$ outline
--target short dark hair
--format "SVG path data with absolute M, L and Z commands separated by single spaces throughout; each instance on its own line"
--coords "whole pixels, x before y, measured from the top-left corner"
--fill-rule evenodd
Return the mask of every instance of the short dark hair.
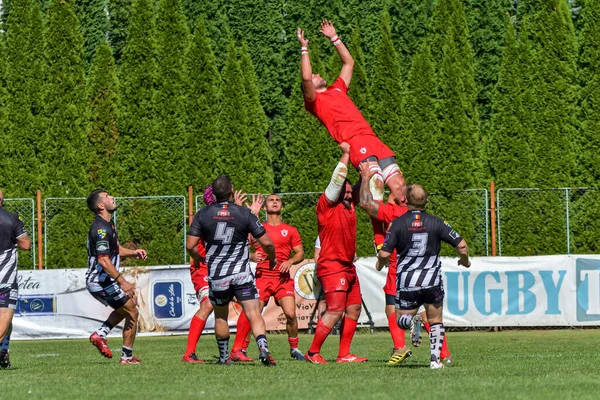
M 406 188 L 407 204 L 419 209 L 424 209 L 428 201 L 428 193 L 426 189 L 422 185 L 418 184 L 409 184 Z
M 96 189 L 90 193 L 87 198 L 87 205 L 90 210 L 91 211 L 95 214 L 98 214 L 98 210 L 97 206 L 99 202 L 101 192 L 102 193 L 103 193 L 107 192 L 103 189 Z
M 342 188 L 338 197 L 337 202 L 342 202 L 345 196 L 346 186 L 348 184 L 353 188 L 352 182 L 347 178 L 345 178 L 343 183 Z
M 232 192 L 233 188 L 230 178 L 226 175 L 221 175 L 216 178 L 212 184 L 213 194 L 217 202 L 221 202 L 229 200 L 230 196 Z
M 271 196 L 277 196 L 279 198 L 282 205 L 283 207 L 283 200 L 279 194 L 277 193 L 272 193 L 268 195 L 265 198 L 265 206 L 266 204 L 266 199 Z

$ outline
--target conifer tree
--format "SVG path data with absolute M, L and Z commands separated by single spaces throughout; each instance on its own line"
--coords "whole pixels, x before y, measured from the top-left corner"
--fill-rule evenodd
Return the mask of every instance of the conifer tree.
M 523 123 L 525 117 L 524 112 L 527 86 L 522 77 L 527 74 L 528 57 L 527 47 L 518 44 L 513 19 L 507 16 L 507 25 L 501 64 L 497 83 L 494 90 L 491 123 L 491 131 L 488 149 L 492 177 L 499 188 L 522 187 L 529 187 L 531 183 L 531 157 L 530 140 L 527 124 Z
M 97 48 L 101 41 L 105 39 L 108 31 L 108 20 L 106 12 L 106 0 L 78 0 L 74 2 L 75 12 L 79 21 L 84 40 L 84 59 L 86 64 L 86 68 L 89 68 Z
M 186 108 L 188 117 L 186 147 L 185 158 L 189 166 L 193 166 L 189 171 L 189 180 L 198 193 L 203 190 L 205 186 L 212 182 L 216 176 L 218 125 L 218 121 L 220 110 L 220 76 L 212 50 L 204 21 L 200 18 L 194 32 L 186 59 L 186 85 L 185 90 Z
M 12 181 L 7 189 L 15 196 L 30 194 L 39 186 L 38 174 L 35 168 L 37 161 L 37 136 L 34 130 L 34 120 L 31 109 L 31 101 L 28 95 L 29 80 L 32 79 L 30 66 L 31 58 L 30 40 L 31 32 L 31 23 L 30 0 L 14 0 L 11 4 L 11 12 L 6 25 L 10 27 L 6 33 L 6 57 L 7 61 L 6 78 L 7 97 L 6 106 L 9 123 L 7 127 L 8 139 L 6 146 L 9 153 L 4 157 L 3 171 L 6 175 L 20 178 Z
M 0 158 L 6 161 L 10 154 L 10 135 L 8 129 L 8 122 L 7 103 L 8 93 L 6 85 L 6 46 L 4 34 L 0 32 L 0 142 L 4 143 L 4 145 L 0 146 Z M 10 182 L 9 174 L 0 174 L 0 185 L 8 190 Z
M 422 183 L 430 192 L 436 192 L 440 190 L 439 175 L 436 168 L 444 154 L 439 145 L 441 138 L 435 94 L 436 94 L 436 82 L 429 48 L 425 42 L 412 60 L 412 66 L 407 78 L 402 107 L 402 126 L 404 127 L 402 145 L 404 151 L 397 153 L 397 161 L 407 180 Z
M 389 15 L 384 11 L 381 22 L 381 38 L 375 50 L 375 66 L 371 86 L 371 92 L 373 103 L 370 113 L 370 122 L 373 129 L 380 139 L 396 153 L 401 151 L 402 128 L 400 124 L 401 112 L 401 92 L 402 88 L 400 71 L 396 53 L 391 38 Z
M 79 29 L 79 23 L 73 10 L 72 3 L 68 1 L 53 0 L 49 13 L 46 56 L 48 60 L 48 89 L 46 93 L 45 107 L 46 127 L 42 140 L 42 159 L 47 168 L 45 183 L 47 196 L 81 196 L 88 193 L 89 185 L 88 171 L 89 157 L 89 149 L 86 138 L 88 117 L 86 100 L 83 52 L 83 38 Z
M 600 70 L 600 0 L 586 0 L 582 18 L 583 18 L 582 39 L 580 47 L 579 64 L 579 82 L 581 86 L 579 93 L 581 129 L 576 141 L 577 159 L 577 175 L 576 184 L 582 186 L 591 186 L 598 187 L 600 183 L 600 155 L 598 151 L 600 147 L 600 78 L 596 72 Z
M 531 82 L 532 94 L 526 118 L 532 123 L 533 176 L 535 185 L 544 188 L 567 186 L 571 184 L 575 166 L 572 144 L 575 137 L 576 93 L 575 79 L 576 65 L 576 45 L 573 25 L 566 0 L 538 0 L 535 5 L 535 13 L 530 16 L 531 20 L 529 35 L 532 47 L 532 55 Z
M 372 101 L 364 55 L 362 48 L 362 39 L 358 25 L 356 25 L 353 31 L 351 43 L 349 49 L 354 59 L 354 68 L 351 85 L 348 93 L 351 98 L 357 107 L 368 120 L 369 118 L 368 112 Z
M 133 0 L 108 0 L 107 8 L 109 16 L 108 29 L 108 39 L 113 51 L 116 64 L 119 66 L 128 35 L 129 22 L 130 22 Z
M 157 24 L 157 88 L 155 100 L 157 139 L 162 145 L 154 150 L 154 157 L 150 161 L 156 168 L 161 170 L 159 190 L 165 193 L 174 194 L 181 192 L 191 183 L 187 176 L 188 169 L 184 159 L 184 147 L 186 136 L 186 117 L 184 92 L 185 54 L 187 50 L 189 33 L 184 15 L 181 9 L 179 0 L 160 0 L 158 5 Z
M 247 188 L 263 193 L 268 193 L 273 191 L 274 183 L 274 175 L 272 169 L 272 155 L 268 141 L 268 120 L 261 105 L 260 96 L 257 77 L 248 48 L 244 41 L 241 49 L 240 58 L 240 67 L 244 78 L 243 82 L 246 98 L 245 97 L 248 120 L 247 130 L 248 138 L 251 144 L 247 152 L 244 156 L 251 160 L 253 165 L 247 172 L 247 178 L 250 184 Z
M 117 144 L 117 157 L 127 174 L 127 183 L 120 183 L 119 190 L 129 195 L 135 195 L 154 194 L 159 192 L 160 188 L 157 181 L 161 170 L 156 168 L 154 162 L 154 149 L 161 144 L 155 133 L 156 116 L 153 99 L 155 94 L 156 76 L 156 52 L 154 18 L 152 2 L 148 0 L 135 0 L 133 4 L 128 39 L 123 52 L 120 74 L 120 99 L 118 121 L 119 140 Z
M 118 140 L 117 120 L 118 104 L 118 84 L 115 64 L 110 47 L 106 41 L 102 41 L 99 46 L 90 69 L 87 91 L 90 110 L 90 124 L 88 134 L 88 139 L 91 145 L 91 152 L 90 179 L 94 187 L 112 187 L 116 184 L 112 180 L 118 176 L 123 176 L 118 172 L 118 163 L 112 161 L 116 151 L 116 144 Z

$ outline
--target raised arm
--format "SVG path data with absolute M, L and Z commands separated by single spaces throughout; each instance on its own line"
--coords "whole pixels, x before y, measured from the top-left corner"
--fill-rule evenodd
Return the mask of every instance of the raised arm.
M 360 188 L 360 205 L 372 218 L 377 218 L 380 203 L 375 201 L 371 192 L 370 187 L 370 182 L 371 178 L 376 172 L 376 170 L 370 170 L 368 162 L 361 162 L 360 165 L 361 185 Z
M 347 48 L 338 36 L 337 37 L 336 31 L 331 21 L 323 20 L 321 24 L 321 33 L 330 39 L 335 46 L 342 63 L 342 68 L 339 75 L 345 82 L 347 87 L 349 88 L 352 77 L 354 64 L 353 58 Z
M 325 191 L 325 196 L 328 204 L 333 205 L 338 201 L 340 194 L 343 189 L 344 184 L 347 174 L 347 166 L 349 159 L 350 144 L 344 142 L 340 144 L 340 148 L 342 151 L 342 155 L 339 162 L 334 171 L 330 182 Z
M 304 31 L 299 27 L 297 31 L 297 36 L 299 41 L 301 45 L 301 65 L 302 87 L 303 92 L 304 96 L 307 100 L 312 101 L 316 99 L 316 94 L 314 86 L 312 80 L 312 69 L 308 52 L 308 45 L 309 41 L 304 36 Z

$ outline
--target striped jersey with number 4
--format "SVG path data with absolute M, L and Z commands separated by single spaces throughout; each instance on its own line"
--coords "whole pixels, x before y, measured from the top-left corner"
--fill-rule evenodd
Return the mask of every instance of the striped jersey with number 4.
M 392 253 L 396 249 L 398 258 L 397 263 L 397 280 L 399 288 L 410 289 L 436 286 L 442 284 L 440 253 L 441 242 L 445 242 L 455 247 L 463 240 L 460 236 L 446 221 L 420 210 L 412 210 L 396 219 L 390 224 L 382 250 Z

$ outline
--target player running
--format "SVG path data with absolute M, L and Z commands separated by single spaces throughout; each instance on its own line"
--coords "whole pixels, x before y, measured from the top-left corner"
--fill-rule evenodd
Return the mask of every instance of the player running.
M 378 255 L 378 265 L 387 265 L 394 250 L 398 253 L 397 268 L 396 314 L 399 327 L 406 330 L 411 328 L 411 341 L 415 344 L 420 343 L 421 317 L 416 313 L 423 304 L 430 324 L 430 369 L 438 369 L 444 366 L 440 361 L 440 354 L 445 335 L 442 317 L 444 292 L 441 271 L 440 250 L 442 241 L 454 245 L 460 257 L 457 264 L 470 267 L 467 244 L 453 228 L 441 219 L 430 215 L 423 210 L 428 200 L 427 192 L 421 185 L 413 184 L 407 186 L 407 200 L 409 212 L 394 220 L 390 225 L 383 246 Z
M 320 280 L 327 304 L 327 309 L 324 315 L 318 321 L 311 346 L 304 358 L 309 362 L 319 364 L 328 364 L 320 353 L 323 343 L 338 320 L 343 319 L 341 326 L 340 346 L 336 362 L 341 363 L 350 362 L 354 363 L 367 361 L 367 358 L 362 358 L 350 353 L 351 342 L 355 333 L 358 319 L 360 315 L 362 302 L 359 282 L 355 267 L 353 263 L 356 249 L 356 218 L 354 206 L 352 202 L 352 187 L 350 182 L 346 177 L 351 148 L 346 142 L 340 145 L 342 152 L 340 160 L 333 173 L 331 181 L 317 203 L 316 210 L 318 222 L 318 235 L 321 240 L 321 250 L 318 261 L 317 270 L 317 276 Z
M 20 219 L 18 215 L 7 211 L 3 208 L 4 204 L 4 195 L 0 188 L 0 369 L 11 368 L 9 353 L 10 337 L 12 330 L 12 321 L 16 308 L 18 296 L 18 285 L 17 280 L 18 258 L 17 248 L 22 250 L 29 251 L 31 247 L 31 241 L 25 229 L 24 224 Z
M 113 215 L 117 208 L 114 198 L 101 188 L 91 192 L 87 199 L 88 208 L 96 215 L 88 234 L 88 269 L 86 273 L 86 286 L 91 295 L 102 304 L 114 309 L 102 326 L 91 335 L 89 340 L 100 352 L 104 357 L 112 358 L 112 353 L 107 344 L 106 338 L 110 331 L 124 319 L 123 341 L 120 364 L 142 364 L 140 360 L 132 354 L 137 328 L 138 309 L 135 294 L 135 284 L 128 282 L 119 271 L 121 257 L 132 257 L 145 260 L 147 256 L 146 251 L 142 249 L 132 250 L 122 247 L 119 243 L 117 232 L 113 220 Z
M 258 246 L 252 257 L 257 264 L 256 269 L 256 281 L 261 309 L 267 305 L 272 296 L 277 303 L 281 307 L 286 317 L 286 328 L 291 357 L 300 360 L 304 360 L 303 354 L 298 348 L 298 325 L 296 315 L 294 280 L 290 275 L 290 268 L 304 260 L 304 252 L 300 236 L 296 228 L 283 222 L 281 215 L 283 208 L 283 204 L 279 195 L 271 194 L 266 199 L 264 207 L 267 215 L 267 221 L 262 223 L 270 237 L 274 242 L 278 264 L 274 269 L 270 268 L 265 252 Z M 249 341 L 250 325 L 246 315 L 242 311 L 237 322 L 237 332 L 233 348 L 230 356 L 233 361 L 253 361 L 245 354 Z
M 384 188 L 386 184 L 395 198 L 403 198 L 405 187 L 404 177 L 397 164 L 394 152 L 379 139 L 361 113 L 347 94 L 353 74 L 354 60 L 345 45 L 337 35 L 333 24 L 327 20 L 322 20 L 320 32 L 331 40 L 342 62 L 342 66 L 339 76 L 329 88 L 326 81 L 318 74 L 313 74 L 308 51 L 308 41 L 305 37 L 304 31 L 298 28 L 297 34 L 301 47 L 301 61 L 302 89 L 305 101 L 305 108 L 312 114 L 320 120 L 334 140 L 338 143 L 347 142 L 350 147 L 350 162 L 357 170 L 360 162 L 368 162 L 369 168 L 374 172 L 370 179 L 370 187 L 376 201 L 383 201 Z M 383 242 L 383 234 L 375 230 L 377 246 Z
M 268 349 L 265 324 L 260 312 L 259 302 L 254 279 L 249 262 L 248 239 L 249 234 L 256 238 L 265 252 L 272 268 L 276 265 L 274 244 L 263 226 L 249 209 L 233 204 L 234 194 L 233 187 L 228 176 L 220 175 L 212 184 L 213 192 L 217 203 L 204 207 L 196 213 L 189 231 L 186 246 L 196 265 L 202 261 L 197 249 L 198 242 L 202 239 L 206 247 L 206 261 L 209 272 L 209 298 L 214 307 L 215 317 L 215 333 L 220 353 L 219 364 L 230 364 L 228 344 L 229 340 L 228 311 L 229 305 L 235 295 L 248 318 L 259 349 L 259 358 L 264 365 L 274 366 L 275 362 Z

